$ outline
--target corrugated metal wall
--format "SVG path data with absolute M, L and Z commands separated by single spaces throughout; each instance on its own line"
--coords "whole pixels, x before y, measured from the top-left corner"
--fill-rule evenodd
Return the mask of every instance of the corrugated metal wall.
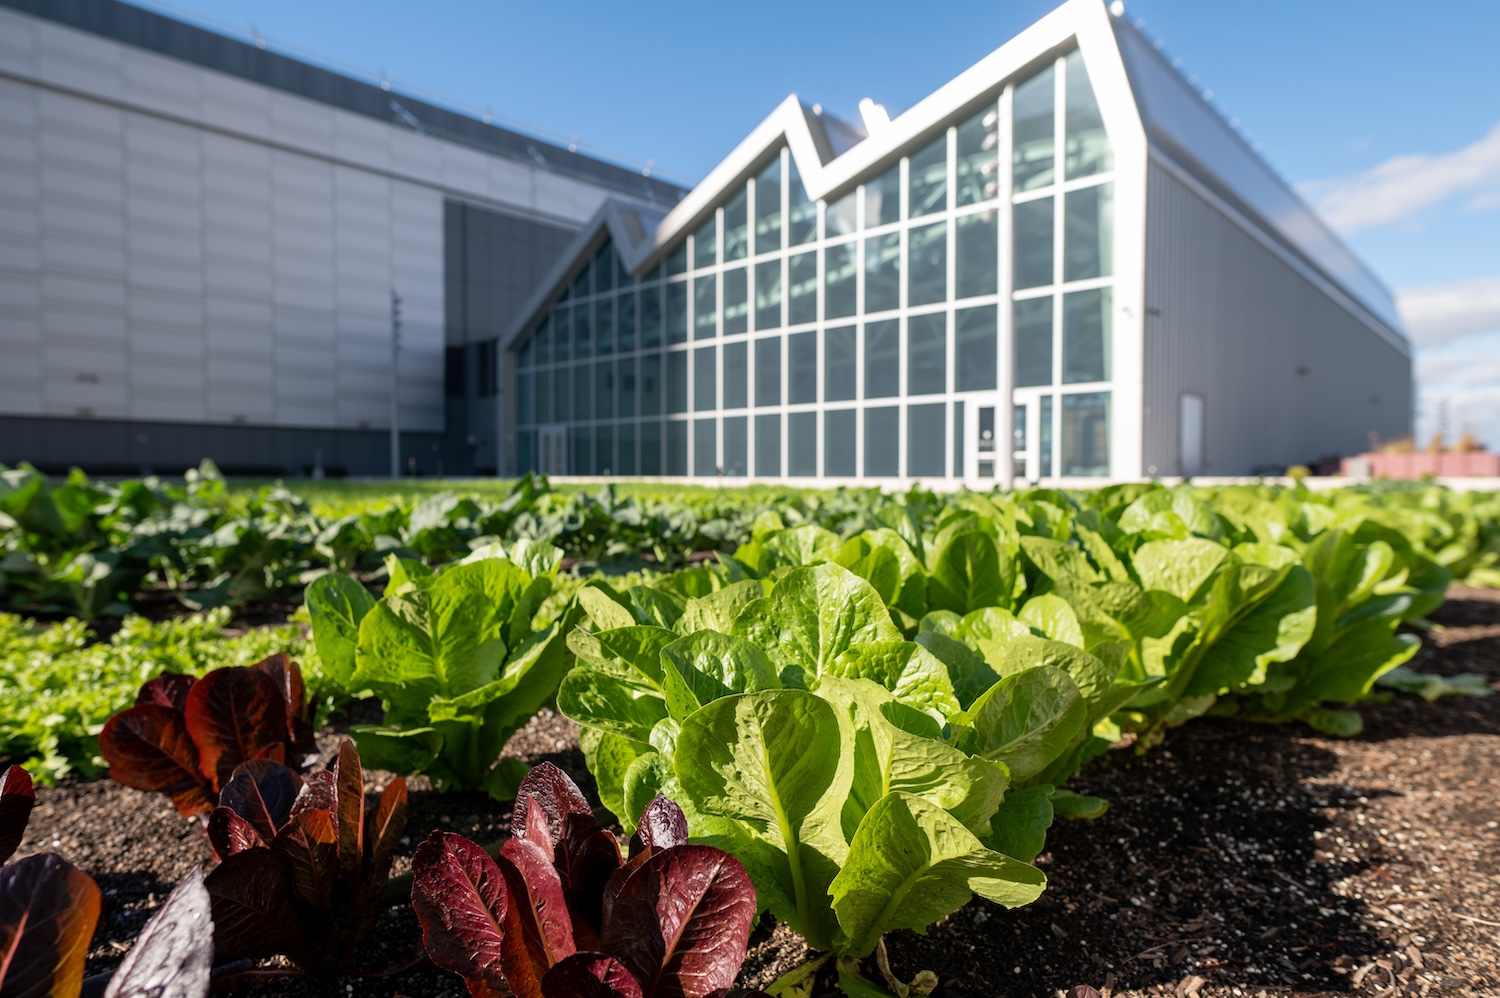
M 1205 400 L 1203 475 L 1249 474 L 1365 449 L 1372 433 L 1389 440 L 1410 432 L 1412 409 L 1412 361 L 1297 270 L 1158 163 L 1151 162 L 1148 177 L 1143 470 L 1148 474 L 1179 475 L 1179 406 L 1182 393 L 1199 393 Z

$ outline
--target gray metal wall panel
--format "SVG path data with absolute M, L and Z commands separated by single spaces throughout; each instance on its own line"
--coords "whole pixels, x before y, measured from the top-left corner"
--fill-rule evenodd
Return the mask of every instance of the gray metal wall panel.
M 1183 392 L 1205 397 L 1205 475 L 1240 475 L 1360 451 L 1374 433 L 1387 440 L 1411 431 L 1412 375 L 1411 360 L 1164 168 L 1153 162 L 1149 171 L 1147 205 L 1144 468 L 1148 474 L 1178 475 L 1179 403 Z

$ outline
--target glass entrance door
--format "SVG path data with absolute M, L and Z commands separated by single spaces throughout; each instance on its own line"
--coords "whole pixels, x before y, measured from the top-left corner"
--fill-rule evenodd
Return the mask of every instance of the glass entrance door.
M 545 426 L 538 429 L 538 470 L 544 475 L 563 475 L 568 474 L 566 448 L 566 429 L 562 426 Z
M 1014 479 L 1017 483 L 1038 481 L 1053 476 L 1053 395 L 1017 391 L 1013 407 L 1011 459 Z

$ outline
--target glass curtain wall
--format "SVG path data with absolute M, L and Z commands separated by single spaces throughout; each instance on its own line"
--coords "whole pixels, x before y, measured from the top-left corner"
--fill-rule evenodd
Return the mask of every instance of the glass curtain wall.
M 1109 470 L 1112 245 L 1112 153 L 1082 60 L 1075 51 L 1025 80 L 1017 80 L 875 168 L 861 183 L 816 202 L 809 199 L 788 150 L 781 149 L 737 187 L 657 266 L 638 281 L 626 272 L 609 242 L 599 248 L 517 353 L 520 455 L 536 455 L 536 430 L 561 424 L 568 429 L 569 473 L 781 477 L 939 478 L 962 475 L 963 397 L 998 389 L 1002 324 L 1013 330 L 1016 400 L 1046 394 L 1047 438 L 1060 476 L 1105 475 Z M 1012 149 L 1011 164 L 999 161 L 1005 145 Z

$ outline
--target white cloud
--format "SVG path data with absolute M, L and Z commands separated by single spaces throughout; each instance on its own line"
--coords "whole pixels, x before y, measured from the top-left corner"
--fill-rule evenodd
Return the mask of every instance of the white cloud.
M 1414 370 L 1418 387 L 1417 438 L 1423 442 L 1439 429 L 1440 420 L 1446 422 L 1449 443 L 1464 433 L 1472 433 L 1492 449 L 1500 448 L 1500 328 L 1418 351 Z
M 1487 135 L 1472 144 L 1450 152 L 1434 155 L 1408 155 L 1391 158 L 1367 171 L 1347 177 L 1307 182 L 1298 186 L 1301 193 L 1310 200 L 1333 227 L 1346 233 L 1382 226 L 1405 219 L 1420 211 L 1461 195 L 1478 195 L 1470 204 L 1471 211 L 1490 205 L 1493 188 L 1500 188 L 1500 125 L 1496 125 Z
M 1433 347 L 1452 342 L 1477 334 L 1500 330 L 1500 275 L 1449 284 L 1413 287 L 1399 290 L 1396 296 L 1401 316 L 1414 343 L 1420 347 Z

